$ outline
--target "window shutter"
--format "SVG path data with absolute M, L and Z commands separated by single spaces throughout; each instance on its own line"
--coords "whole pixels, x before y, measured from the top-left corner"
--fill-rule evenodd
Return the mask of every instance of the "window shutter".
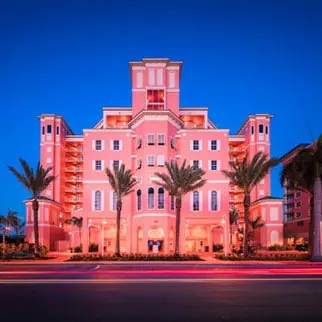
M 102 151 L 103 149 L 104 151 L 105 144 L 105 140 L 101 140 Z
M 92 160 L 92 170 L 95 170 L 95 166 L 96 162 L 95 160 Z
M 221 207 L 221 191 L 219 190 L 217 190 L 217 210 L 220 211 Z
M 199 168 L 203 169 L 202 168 L 202 160 L 199 160 Z
M 192 168 L 193 164 L 193 160 L 190 160 L 190 165 Z
M 202 150 L 202 140 L 199 140 L 199 150 Z
M 94 152 L 95 148 L 95 140 L 92 140 L 92 149 Z
M 208 149 L 210 152 L 211 148 L 211 140 L 208 140 Z
M 96 191 L 92 190 L 92 211 L 96 210 L 95 209 L 95 192 Z
M 105 171 L 104 162 L 104 160 L 102 160 L 101 163 L 102 171 Z
M 193 150 L 193 140 L 190 140 L 190 150 Z
M 101 190 L 101 211 L 104 211 L 104 190 Z
M 217 171 L 220 171 L 221 169 L 221 161 L 219 160 L 217 160 Z
M 110 140 L 110 150 L 113 150 L 113 140 Z
M 221 142 L 220 140 L 217 140 L 217 150 L 219 151 L 220 150 Z
M 109 167 L 111 171 L 115 170 L 113 168 L 113 160 L 110 160 L 110 167 Z
M 190 192 L 190 211 L 193 211 L 193 192 Z
M 208 160 L 208 170 L 211 170 L 211 160 Z
M 122 150 L 123 148 L 123 141 L 121 140 L 119 140 L 119 150 Z

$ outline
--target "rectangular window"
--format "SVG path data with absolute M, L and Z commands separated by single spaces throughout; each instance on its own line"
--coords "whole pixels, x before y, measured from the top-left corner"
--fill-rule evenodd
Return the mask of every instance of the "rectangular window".
M 266 125 L 265 130 L 266 136 L 268 133 L 268 125 L 267 127 Z
M 119 169 L 120 165 L 120 161 L 118 160 L 113 160 L 113 169 Z
M 164 155 L 158 155 L 157 158 L 157 165 L 160 166 L 164 166 L 165 162 L 165 158 Z
M 102 161 L 100 160 L 96 160 L 95 163 L 95 170 L 97 171 L 101 171 L 102 169 Z
M 300 190 L 299 192 L 298 190 L 296 193 L 296 198 L 300 198 L 301 194 Z
M 116 151 L 120 150 L 120 141 L 118 140 L 114 140 L 113 143 L 113 150 Z
M 193 140 L 193 150 L 195 151 L 199 150 L 199 141 L 197 140 Z
M 148 75 L 149 85 L 154 85 L 155 83 L 155 69 L 150 68 L 148 72 Z
M 297 218 L 301 217 L 301 212 L 297 212 L 296 215 Z
M 163 85 L 163 70 L 161 69 L 157 69 L 157 85 Z
M 254 126 L 251 126 L 251 134 L 254 135 Z
M 193 211 L 199 211 L 200 207 L 199 200 L 199 193 L 198 191 L 194 191 L 193 194 Z
M 154 135 L 153 134 L 149 134 L 148 137 L 148 145 L 154 145 Z
M 47 134 L 51 134 L 52 132 L 52 125 L 47 125 Z
M 210 146 L 212 151 L 218 150 L 217 149 L 217 140 L 211 140 L 211 146 Z
M 42 130 L 42 135 L 46 134 L 45 133 L 45 127 L 43 125 Z
M 151 90 L 147 90 L 147 109 L 150 110 L 164 110 L 165 108 L 165 93 L 163 89 L 149 89 Z
M 211 160 L 210 169 L 212 171 L 216 171 L 217 169 L 217 160 Z
M 56 129 L 56 135 L 59 135 L 60 131 L 59 130 L 59 126 L 57 126 Z
M 194 169 L 198 169 L 199 167 L 199 160 L 193 160 L 192 164 L 192 168 Z
M 264 126 L 265 125 L 261 124 L 259 126 L 259 133 L 262 133 L 260 134 L 264 133 Z
M 98 151 L 102 150 L 102 141 L 100 140 L 96 140 L 95 143 L 95 150 Z
M 136 82 L 137 88 L 142 88 L 143 84 L 143 74 L 141 71 L 136 73 L 138 74 L 136 75 L 137 77 Z
M 154 156 L 153 155 L 149 155 L 148 158 L 148 166 L 154 166 Z
M 116 211 L 117 201 L 117 195 L 115 191 L 113 191 L 112 198 L 112 211 Z
M 158 145 L 164 145 L 165 143 L 164 134 L 158 134 Z
M 301 207 L 301 202 L 296 202 L 296 206 L 297 208 Z
M 175 206 L 175 200 L 174 196 L 170 196 L 170 209 L 173 210 L 174 210 Z

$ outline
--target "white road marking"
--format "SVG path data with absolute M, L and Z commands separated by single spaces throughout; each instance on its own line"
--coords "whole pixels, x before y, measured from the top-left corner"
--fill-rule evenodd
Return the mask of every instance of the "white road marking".
M 124 284 L 129 284 L 152 283 L 167 283 L 171 282 L 178 283 L 203 283 L 216 282 L 227 281 L 225 282 L 234 281 L 294 281 L 322 281 L 322 278 L 221 278 L 199 279 L 181 279 L 169 278 L 167 279 L 97 279 L 93 280 L 89 279 L 38 279 L 4 280 L 0 280 L 0 284 L 117 284 L 115 283 Z

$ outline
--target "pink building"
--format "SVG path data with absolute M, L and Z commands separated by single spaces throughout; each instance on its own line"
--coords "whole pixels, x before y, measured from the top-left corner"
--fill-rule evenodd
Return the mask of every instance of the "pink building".
M 286 239 L 289 244 L 295 244 L 293 243 L 301 244 L 308 241 L 309 237 L 310 209 L 310 195 L 302 191 L 297 190 L 288 188 L 285 184 L 284 189 L 284 235 Z M 281 159 L 284 166 L 290 163 L 297 154 L 301 150 L 310 146 L 310 144 L 299 144 L 291 150 L 284 155 Z
M 64 250 L 80 244 L 78 228 L 64 224 L 65 219 L 72 216 L 83 217 L 81 236 L 83 249 L 87 250 L 90 243 L 97 243 L 100 251 L 113 252 L 115 248 L 115 197 L 109 185 L 104 169 L 122 164 L 131 169 L 139 181 L 134 192 L 125 199 L 121 223 L 121 251 L 126 252 L 149 252 L 157 244 L 159 252 L 166 253 L 174 251 L 174 240 L 175 214 L 173 201 L 164 190 L 153 182 L 157 179 L 153 173 L 165 171 L 164 163 L 187 159 L 191 165 L 202 167 L 206 172 L 207 184 L 201 189 L 186 196 L 183 203 L 181 226 L 181 252 L 202 252 L 209 247 L 211 252 L 213 244 L 223 244 L 228 249 L 230 240 L 229 211 L 232 206 L 242 209 L 242 192 L 231 184 L 220 170 L 230 168 L 229 162 L 242 158 L 247 150 L 251 158 L 258 150 L 270 154 L 270 123 L 272 116 L 267 114 L 249 115 L 236 135 L 230 134 L 228 129 L 219 129 L 208 117 L 208 107 L 179 107 L 181 62 L 164 59 L 145 59 L 141 61 L 129 63 L 132 86 L 132 106 L 127 108 L 113 107 L 103 107 L 101 120 L 91 129 L 84 129 L 82 135 L 75 135 L 61 116 L 46 114 L 40 116 L 41 163 L 46 167 L 53 166 L 57 180 L 46 190 L 44 196 L 55 201 L 42 200 L 39 216 L 41 243 L 53 250 Z M 253 191 L 251 212 L 253 216 L 261 215 L 265 225 L 257 234 L 257 242 L 265 246 L 283 242 L 282 199 L 270 197 L 270 178 L 268 174 Z M 27 212 L 27 239 L 33 240 L 32 212 L 30 202 L 26 202 Z M 233 232 L 233 242 L 237 233 Z

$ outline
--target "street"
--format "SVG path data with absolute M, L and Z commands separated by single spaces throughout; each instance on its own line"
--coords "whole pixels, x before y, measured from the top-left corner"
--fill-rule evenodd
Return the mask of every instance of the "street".
M 90 264 L 40 265 L 1 265 L 0 280 L 1 307 L 7 308 L 1 312 L 3 318 L 27 319 L 32 321 L 173 321 L 281 321 L 285 319 L 295 321 L 319 321 L 322 317 L 322 268 L 292 268 L 287 265 L 279 269 L 270 266 L 243 268 L 200 265 L 156 264 L 141 265 L 137 263 L 130 265 Z

